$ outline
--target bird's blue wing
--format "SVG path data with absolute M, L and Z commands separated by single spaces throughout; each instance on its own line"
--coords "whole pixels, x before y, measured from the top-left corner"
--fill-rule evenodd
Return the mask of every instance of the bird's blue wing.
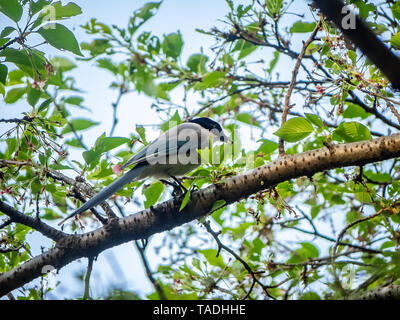
M 159 158 L 166 157 L 173 154 L 178 154 L 180 148 L 185 145 L 189 141 L 181 141 L 177 140 L 176 142 L 172 143 L 168 140 L 156 140 L 148 145 L 140 151 L 120 167 L 120 169 L 124 169 L 131 165 L 140 163 L 145 161 L 150 162 L 155 159 Z

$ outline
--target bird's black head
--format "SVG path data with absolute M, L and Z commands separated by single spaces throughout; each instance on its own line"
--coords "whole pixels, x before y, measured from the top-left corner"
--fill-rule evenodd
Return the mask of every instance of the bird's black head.
M 197 118 L 189 120 L 189 122 L 196 123 L 203 127 L 204 128 L 210 131 L 216 130 L 217 132 L 222 133 L 222 128 L 219 123 L 215 122 L 215 121 L 208 118 L 202 117 L 198 118 Z

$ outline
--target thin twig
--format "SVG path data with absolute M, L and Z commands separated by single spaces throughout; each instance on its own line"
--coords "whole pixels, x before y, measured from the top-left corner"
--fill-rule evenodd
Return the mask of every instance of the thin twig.
M 357 224 L 361 223 L 362 222 L 370 220 L 380 215 L 384 212 L 391 210 L 392 207 L 388 207 L 380 209 L 378 212 L 377 212 L 374 214 L 367 217 L 362 218 L 352 222 L 352 223 L 349 224 L 340 232 L 332 251 L 332 259 L 333 261 L 336 254 L 337 248 L 340 244 L 343 237 L 348 230 Z M 334 263 L 334 261 L 331 262 Z
M 21 40 L 22 37 L 18 36 L 20 37 L 17 37 L 9 41 L 0 47 L 0 51 L 8 47 L 14 43 L 20 40 Z
M 296 84 L 296 80 L 299 69 L 301 64 L 301 60 L 302 60 L 308 46 L 312 42 L 320 27 L 320 22 L 318 22 L 315 27 L 309 38 L 303 45 L 303 47 L 299 55 L 298 55 L 296 63 L 292 73 L 292 79 L 285 97 L 284 106 L 282 114 L 282 126 L 286 122 L 288 113 L 291 107 L 290 103 L 290 99 L 293 90 Z M 281 138 L 279 141 L 279 155 L 282 156 L 285 154 L 284 146 L 284 142 Z
M 85 278 L 85 286 L 84 291 L 83 300 L 86 300 L 91 299 L 90 294 L 90 279 L 92 271 L 94 258 L 95 257 L 91 256 L 89 257 L 88 258 L 88 264 L 86 273 Z
M 396 109 L 391 102 L 387 101 L 386 102 L 387 106 L 389 107 L 391 111 L 395 116 L 397 119 L 400 125 L 400 115 L 398 111 Z
M 304 233 L 316 236 L 331 242 L 335 242 L 338 241 L 334 239 L 319 232 L 305 230 L 295 226 L 288 226 L 284 224 L 281 224 L 282 227 L 287 228 L 293 229 L 298 231 Z M 358 245 L 340 241 L 338 245 L 347 246 L 353 248 L 358 249 L 362 251 L 374 254 L 381 253 L 382 251 L 370 248 L 365 247 Z
M 117 109 L 123 95 L 127 92 L 125 88 L 122 86 L 121 85 L 118 96 L 115 102 L 113 104 L 112 102 L 113 114 L 113 121 L 112 126 L 110 132 L 110 136 L 113 136 L 115 128 L 118 123 L 117 113 Z
M 209 221 L 206 221 L 202 224 L 206 227 L 207 232 L 211 234 L 217 243 L 219 249 L 217 255 L 218 255 L 221 249 L 222 248 L 236 258 L 244 267 L 249 273 L 253 279 L 253 284 L 252 284 L 250 289 L 244 297 L 242 298 L 243 300 L 248 298 L 254 286 L 255 282 L 259 284 L 263 289 L 267 296 L 273 299 L 274 299 L 270 294 L 268 290 L 269 287 L 263 284 L 256 276 L 256 272 L 252 270 L 250 266 L 235 252 L 230 248 L 223 244 L 219 238 L 219 233 L 215 232 L 211 227 Z
M 370 220 L 380 215 L 384 212 L 391 210 L 393 205 L 397 203 L 395 201 L 392 206 L 380 209 L 379 211 L 372 215 L 356 220 L 349 224 L 340 232 L 335 244 L 332 250 L 331 259 L 331 263 L 333 270 L 333 274 L 335 279 L 335 283 L 339 286 L 339 288 L 342 292 L 342 294 L 346 295 L 344 289 L 341 284 L 338 277 L 336 270 L 335 259 L 337 255 L 336 252 L 337 252 L 337 248 L 340 244 L 341 240 L 348 230 L 354 226 L 362 222 Z
M 147 241 L 141 245 L 140 245 L 139 241 L 135 240 L 135 245 L 141 257 L 142 262 L 145 268 L 146 274 L 148 278 L 152 284 L 158 295 L 160 300 L 167 300 L 167 298 L 163 290 L 158 281 L 154 278 L 153 273 L 150 268 L 145 254 L 145 250 L 147 245 Z
M 5 249 L 1 248 L 0 249 L 0 253 L 2 254 L 12 252 L 16 252 L 20 250 L 23 246 L 23 244 L 19 245 L 18 247 L 6 248 Z

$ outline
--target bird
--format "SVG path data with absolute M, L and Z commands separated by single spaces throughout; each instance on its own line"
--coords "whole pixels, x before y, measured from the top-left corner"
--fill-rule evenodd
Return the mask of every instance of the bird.
M 155 140 L 142 149 L 125 163 L 121 165 L 114 165 L 113 172 L 118 175 L 126 168 L 132 165 L 136 165 L 133 168 L 118 178 L 81 206 L 61 221 L 58 225 L 62 225 L 69 219 L 102 203 L 127 184 L 134 181 L 152 178 L 160 180 L 174 186 L 174 189 L 179 186 L 184 188 L 178 179 L 197 168 L 201 162 L 198 150 L 206 148 L 210 146 L 210 140 L 213 142 L 219 141 L 232 143 L 232 139 L 226 135 L 219 123 L 207 117 L 200 117 L 191 119 L 176 126 L 170 129 L 165 132 Z M 168 182 L 172 179 L 175 182 Z

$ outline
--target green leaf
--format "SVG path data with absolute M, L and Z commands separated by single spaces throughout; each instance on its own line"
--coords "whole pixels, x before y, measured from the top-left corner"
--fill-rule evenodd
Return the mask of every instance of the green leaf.
M 72 2 L 67 3 L 64 7 L 61 2 L 62 1 L 58 1 L 50 5 L 55 8 L 56 14 L 56 20 L 60 19 L 67 18 L 81 14 L 82 12 L 81 8 L 79 6 Z
M 389 248 L 394 247 L 396 246 L 396 242 L 394 241 L 392 241 L 390 240 L 385 242 L 381 245 L 380 250 L 383 250 Z
M 12 48 L 6 48 L 0 52 L 0 56 L 5 57 L 5 61 L 14 63 L 18 65 L 23 65 L 27 66 L 32 67 L 33 65 L 39 69 L 43 69 L 43 65 L 44 65 L 46 61 L 42 54 L 38 50 L 29 51 L 26 49 L 19 50 Z
M 392 180 L 392 178 L 390 174 L 388 173 L 376 173 L 370 170 L 366 170 L 365 172 L 364 170 L 364 175 L 369 179 L 375 182 L 382 183 L 390 183 Z
M 164 123 L 160 126 L 161 131 L 164 132 L 182 123 L 182 121 L 179 115 L 178 111 L 176 111 L 174 115 L 171 118 L 171 119 Z
M 85 42 L 82 42 L 81 44 L 81 48 L 84 50 L 88 50 L 92 56 L 96 56 L 106 52 L 107 49 L 111 47 L 109 40 L 105 39 L 94 39 L 90 44 Z
M 0 38 L 4 38 L 11 34 L 11 33 L 15 31 L 15 28 L 11 27 L 12 26 L 8 26 L 4 28 L 0 34 Z
M 217 250 L 213 249 L 202 249 L 204 250 L 199 250 L 199 253 L 202 254 L 209 264 L 216 267 L 225 268 L 225 265 L 221 256 L 219 254 L 217 258 Z
M 257 152 L 262 152 L 265 154 L 270 154 L 274 152 L 274 151 L 278 149 L 278 143 L 265 139 L 261 139 L 263 140 L 256 141 L 258 142 L 262 141 L 262 143 L 258 149 L 257 148 Z
M 223 199 L 219 199 L 221 200 L 217 200 L 213 205 L 210 211 L 211 212 L 212 212 L 219 209 L 225 205 L 226 203 L 227 202 Z
M 1 83 L 5 84 L 6 82 L 7 75 L 8 73 L 8 69 L 6 65 L 2 64 L 0 64 L 0 83 Z
M 163 51 L 166 55 L 168 57 L 175 59 L 180 56 L 182 49 L 183 45 L 183 41 L 181 35 L 181 34 L 178 30 L 178 33 L 171 33 L 164 37 L 164 39 L 161 46 Z
M 236 120 L 240 121 L 241 122 L 245 123 L 252 126 L 260 127 L 260 125 L 258 122 L 251 114 L 247 113 L 241 113 L 236 116 Z
M 307 242 L 300 242 L 300 244 L 304 250 L 306 254 L 305 254 L 304 258 L 315 258 L 319 257 L 319 251 L 315 245 L 311 243 Z
M 44 208 L 45 214 L 44 214 L 40 217 L 41 219 L 50 220 L 50 221 L 53 220 L 61 218 L 59 217 L 61 216 L 57 214 L 52 210 L 48 208 Z
M 64 57 L 55 57 L 50 60 L 50 61 L 56 71 L 66 72 L 71 70 L 77 67 L 76 64 Z
M 315 22 L 310 23 L 308 22 L 307 22 L 298 21 L 294 23 L 290 29 L 290 33 L 305 33 L 312 32 L 314 29 L 316 25 Z
M 22 88 L 13 88 L 7 92 L 6 96 L 4 100 L 5 103 L 10 104 L 14 103 L 22 97 L 26 91 L 26 88 L 24 87 Z
M 66 134 L 72 132 L 72 130 L 71 126 L 72 126 L 74 131 L 79 131 L 87 129 L 91 127 L 99 124 L 99 122 L 93 122 L 92 120 L 80 118 L 76 118 L 69 121 L 69 123 L 72 125 L 66 125 L 64 129 L 62 130 L 61 134 Z
M 52 101 L 52 98 L 50 98 L 48 99 L 41 103 L 41 104 L 38 109 L 38 112 L 41 112 L 48 108 L 48 107 Z
M 275 67 L 279 59 L 280 53 L 279 51 L 274 51 L 273 55 L 274 57 L 271 61 L 269 65 L 269 68 L 267 70 L 268 73 L 271 73 Z
M 156 11 L 159 7 L 161 5 L 162 1 L 158 2 L 151 2 L 147 3 L 142 7 L 134 12 L 133 16 L 132 17 L 129 21 L 128 28 L 128 30 L 131 36 L 140 26 L 141 26 L 154 15 Z
M 249 5 L 245 7 L 244 8 L 242 4 L 237 7 L 237 15 L 238 19 L 239 19 L 245 15 L 252 7 L 253 6 Z
M 324 126 L 323 122 L 319 116 L 309 113 L 305 113 L 306 118 L 313 124 L 316 126 L 320 128 L 323 128 Z
M 321 300 L 321 297 L 315 292 L 310 291 L 305 293 L 300 296 L 299 300 Z
M 209 59 L 206 55 L 200 54 L 194 54 L 190 56 L 187 62 L 187 67 L 188 65 L 189 70 L 195 73 L 199 73 L 200 74 L 206 72 L 206 64 Z
M 205 87 L 213 87 L 220 83 L 220 79 L 225 78 L 226 72 L 218 71 L 214 71 L 206 74 L 205 75 L 202 80 L 202 84 L 203 83 Z
M 359 11 L 359 16 L 363 18 L 363 19 L 367 19 L 369 15 L 369 12 L 376 11 L 377 8 L 373 4 L 369 3 L 366 3 L 366 1 L 359 0 L 353 1 L 355 0 L 351 1 L 358 7 Z
M 400 49 L 400 32 L 397 32 L 396 34 L 392 36 L 390 42 L 395 48 Z
M 6 44 L 10 39 L 11 38 L 0 38 L 0 47 Z
M 6 48 L 1 51 L 0 52 L 0 56 L 5 57 L 5 61 L 10 62 L 17 64 L 22 64 L 29 65 L 30 67 L 31 63 L 29 57 L 26 50 L 19 50 L 12 48 Z
M 6 140 L 7 146 L 7 151 L 6 155 L 11 158 L 13 153 L 16 151 L 17 147 L 17 139 L 15 138 L 10 138 Z
M 34 107 L 39 100 L 41 96 L 42 92 L 41 91 L 36 89 L 31 86 L 29 86 L 27 90 L 27 100 L 29 104 L 33 107 Z
M 239 51 L 238 60 L 242 59 L 249 55 L 257 49 L 259 47 L 249 42 L 242 39 L 241 39 L 237 41 L 235 46 L 232 50 L 232 52 Z
M 103 160 L 100 164 L 100 165 L 92 175 L 91 177 L 95 179 L 103 179 L 108 177 L 112 175 L 113 173 L 112 168 L 109 166 L 107 161 L 105 160 Z
M 118 67 L 113 63 L 111 59 L 107 58 L 101 58 L 96 61 L 98 66 L 99 67 L 107 70 L 111 72 L 115 75 L 117 75 L 119 72 Z
M 310 214 L 312 219 L 316 218 L 319 213 L 320 213 L 321 209 L 321 205 L 314 205 L 316 206 L 312 206 Z
M 267 8 L 269 15 L 274 18 L 280 15 L 281 15 L 283 6 L 283 0 L 269 0 L 264 2 Z
M 357 122 L 342 122 L 334 131 L 332 137 L 333 140 L 339 141 L 343 140 L 345 142 L 352 142 L 366 140 L 370 140 L 371 138 L 371 134 L 369 130 L 363 125 Z
M 356 52 L 352 50 L 348 50 L 348 52 L 347 52 L 349 57 L 351 60 L 353 65 L 355 65 L 356 64 L 357 56 Z
M 74 139 L 64 140 L 64 144 L 77 148 L 84 148 L 81 144 L 81 143 L 78 139 L 72 138 Z
M 235 61 L 234 60 L 230 54 L 226 53 L 222 56 L 221 61 L 225 64 L 226 64 L 231 67 L 232 66 L 233 66 Z
M 142 193 L 145 197 L 146 199 L 144 203 L 144 205 L 146 209 L 153 205 L 157 202 L 161 195 L 164 190 L 164 185 L 160 182 L 156 182 L 147 187 L 143 187 L 142 189 Z
M 97 164 L 99 160 L 101 155 L 95 151 L 93 150 L 84 151 L 82 155 L 85 161 L 88 165 L 91 164 L 92 164 L 92 167 Z
M 39 29 L 38 32 L 49 44 L 58 49 L 63 50 L 67 50 L 79 56 L 83 56 L 80 50 L 79 45 L 73 33 L 64 26 L 60 24 L 56 23 L 54 24 L 48 25 Z
M 398 1 L 394 4 L 393 4 L 391 8 L 393 16 L 398 20 L 400 20 L 400 1 Z
M 81 103 L 85 100 L 82 97 L 78 96 L 71 96 L 69 97 L 64 99 L 64 103 L 71 104 L 69 105 L 81 106 Z
M 186 192 L 181 204 L 179 211 L 179 212 L 183 210 L 187 204 L 190 198 L 191 191 L 190 190 L 186 190 L 188 191 Z
M 351 103 L 346 103 L 347 106 L 342 115 L 345 118 L 358 118 L 365 119 L 371 115 L 370 113 L 366 112 L 363 108 L 358 105 Z
M 62 4 L 60 0 L 50 5 L 44 1 L 39 5 L 43 7 L 39 9 L 41 10 L 39 16 L 33 25 L 33 28 L 35 28 L 46 22 L 53 22 L 57 20 L 61 20 L 67 18 L 81 14 L 82 12 L 81 8 L 73 2 L 70 2 L 64 6 Z
M 144 127 L 140 125 L 136 125 L 136 131 L 138 134 L 142 142 L 146 145 L 148 144 L 147 140 L 146 139 L 146 132 Z
M 301 140 L 308 136 L 314 130 L 312 125 L 309 121 L 304 118 L 300 117 L 295 117 L 297 118 L 292 118 L 285 122 L 279 130 L 273 133 L 283 140 L 289 142 L 296 142 Z
M 21 18 L 23 11 L 23 9 L 18 0 L 0 0 L 0 11 L 13 20 L 13 21 L 18 22 Z
M 104 134 L 103 135 L 99 137 L 96 141 L 95 145 L 95 149 L 97 153 L 104 153 L 109 151 L 125 143 L 131 142 L 129 138 L 121 137 L 107 137 L 106 138 Z
M 34 15 L 40 11 L 41 10 L 46 6 L 50 4 L 51 2 L 51 0 L 39 0 L 35 2 L 34 1 L 30 1 L 30 7 L 32 15 Z

